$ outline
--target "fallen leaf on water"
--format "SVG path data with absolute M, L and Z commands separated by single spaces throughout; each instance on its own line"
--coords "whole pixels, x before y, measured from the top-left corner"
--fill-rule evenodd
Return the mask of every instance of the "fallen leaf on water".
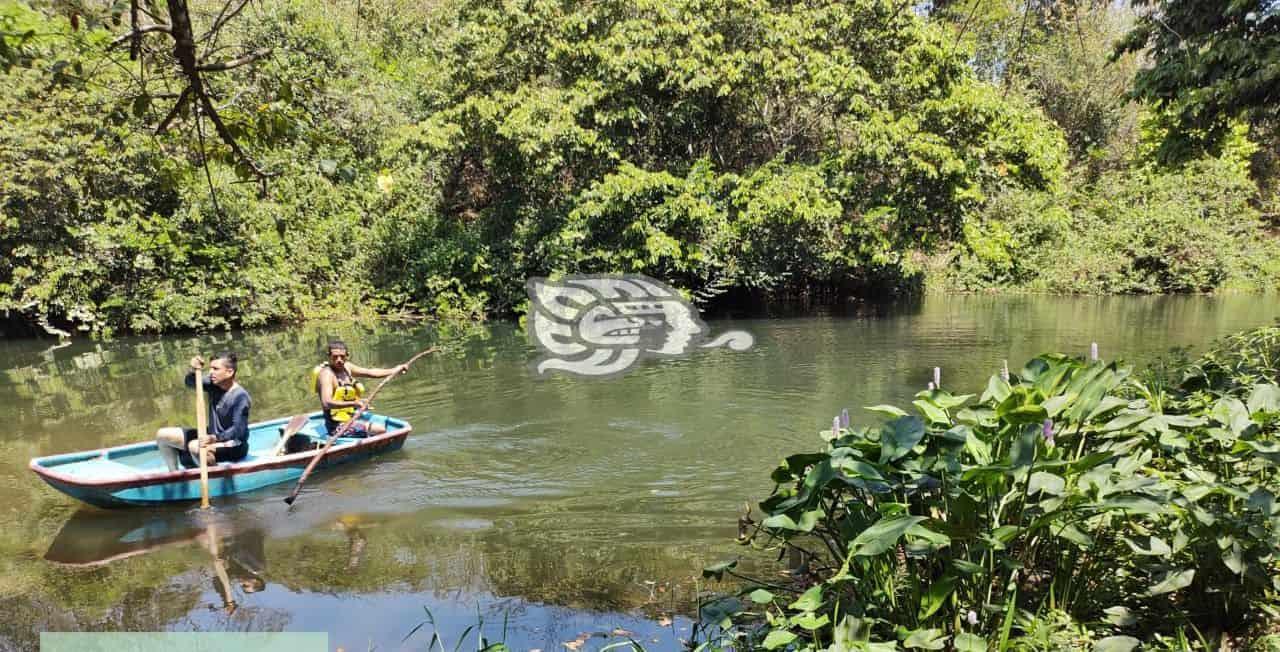
M 671 625 L 673 621 L 668 617 L 664 615 L 658 620 L 658 624 L 662 627 L 666 627 Z
M 634 636 L 633 632 L 625 629 L 619 628 L 615 628 L 611 633 L 615 636 Z
M 569 649 L 575 651 L 582 647 L 585 641 L 581 640 L 576 640 L 572 641 L 563 643 L 564 646 Z

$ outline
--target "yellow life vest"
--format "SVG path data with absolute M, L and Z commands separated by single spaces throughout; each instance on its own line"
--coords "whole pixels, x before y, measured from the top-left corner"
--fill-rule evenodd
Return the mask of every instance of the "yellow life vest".
M 343 382 L 337 379 L 336 373 L 334 373 L 336 382 L 331 400 L 338 401 L 353 401 L 361 398 L 364 394 L 365 389 L 362 383 L 352 377 L 349 382 Z M 329 419 L 335 422 L 341 423 L 350 420 L 356 410 L 353 406 L 344 408 L 334 408 L 326 411 Z M 318 379 L 322 370 L 329 367 L 327 362 L 314 366 L 311 372 L 310 383 L 312 392 L 318 394 L 319 390 Z

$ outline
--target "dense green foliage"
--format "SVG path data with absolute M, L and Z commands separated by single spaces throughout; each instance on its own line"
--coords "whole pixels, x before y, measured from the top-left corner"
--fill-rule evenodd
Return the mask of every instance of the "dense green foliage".
M 888 0 L 791 4 L 754 0 L 573 3 L 460 0 L 424 7 L 393 0 L 340 3 L 282 0 L 255 3 L 219 31 L 220 52 L 270 48 L 271 56 L 206 80 L 228 130 L 272 177 L 264 197 L 208 122 L 184 109 L 167 116 L 182 86 L 166 82 L 163 40 L 137 62 L 110 42 L 127 30 L 127 18 L 106 5 L 51 5 L 42 0 L 0 0 L 0 247 L 0 322 L 6 331 L 76 329 L 99 333 L 219 328 L 371 310 L 472 316 L 519 312 L 527 276 L 577 272 L 646 272 L 707 299 L 731 288 L 780 296 L 878 294 L 917 288 L 1012 288 L 1059 292 L 1174 292 L 1273 288 L 1280 277 L 1259 184 L 1272 189 L 1254 127 L 1180 168 L 1158 167 L 1154 155 L 1172 129 L 1158 106 L 1140 131 L 1141 108 L 1125 99 L 1135 57 L 1106 62 L 1129 23 L 1113 7 L 976 0 L 941 4 L 926 17 Z M 223 4 L 197 1 L 190 11 L 198 33 L 214 22 Z
M 747 539 L 757 545 L 801 550 L 805 561 L 787 585 L 749 586 L 738 596 L 704 606 L 703 615 L 725 628 L 718 640 L 767 649 L 1065 649 L 1133 649 L 1141 640 L 1157 649 L 1216 649 L 1257 636 L 1280 600 L 1280 511 L 1275 492 L 1280 453 L 1279 327 L 1235 336 L 1192 364 L 1135 378 L 1126 366 L 1054 355 L 1036 357 L 1011 379 L 993 375 L 979 398 L 936 389 L 918 393 L 913 415 L 890 405 L 869 408 L 886 419 L 871 427 L 852 427 L 838 418 L 822 451 L 788 456 L 772 474 L 777 490 L 759 505 L 765 518 Z M 707 576 L 722 577 L 732 563 L 707 568 Z
M 1241 1 L 1215 0 L 1145 0 L 1135 3 L 1148 9 L 1117 49 L 1122 52 L 1148 50 L 1152 63 L 1137 73 L 1133 94 L 1151 102 L 1170 130 L 1170 137 L 1164 140 L 1159 154 L 1167 160 L 1181 160 L 1205 149 L 1217 149 L 1231 132 L 1231 119 L 1244 117 L 1263 127 L 1273 129 L 1280 118 L 1280 5 L 1271 0 Z

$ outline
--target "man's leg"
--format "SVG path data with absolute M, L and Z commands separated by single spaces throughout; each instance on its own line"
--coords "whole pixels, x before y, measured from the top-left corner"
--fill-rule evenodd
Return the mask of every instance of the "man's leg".
M 161 456 L 170 471 L 178 470 L 179 466 L 178 455 L 179 451 L 185 446 L 183 429 L 179 427 L 167 427 L 158 429 L 156 435 L 157 446 Z
M 192 459 L 199 463 L 201 453 L 198 438 L 187 443 L 187 447 Z M 207 466 L 212 466 L 216 464 L 213 448 L 210 447 L 205 449 L 206 461 Z

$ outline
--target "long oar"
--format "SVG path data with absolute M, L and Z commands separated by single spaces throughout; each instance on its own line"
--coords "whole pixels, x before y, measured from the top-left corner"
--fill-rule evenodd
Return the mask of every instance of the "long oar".
M 289 496 L 284 499 L 287 504 L 291 506 L 296 499 L 303 485 L 313 470 L 330 449 L 336 440 L 349 431 L 368 408 L 372 401 L 384 386 L 392 379 L 401 374 L 394 374 L 383 379 L 368 396 L 364 406 L 356 410 L 348 421 L 344 423 L 329 436 L 324 445 L 307 466 Z M 439 347 L 432 347 L 415 355 L 402 365 L 406 368 L 423 356 L 438 351 Z
M 207 413 L 204 399 L 202 366 L 194 369 L 195 377 L 197 424 L 197 434 L 200 474 L 201 496 L 201 509 L 210 509 L 208 474 L 205 445 L 204 440 L 207 430 Z

